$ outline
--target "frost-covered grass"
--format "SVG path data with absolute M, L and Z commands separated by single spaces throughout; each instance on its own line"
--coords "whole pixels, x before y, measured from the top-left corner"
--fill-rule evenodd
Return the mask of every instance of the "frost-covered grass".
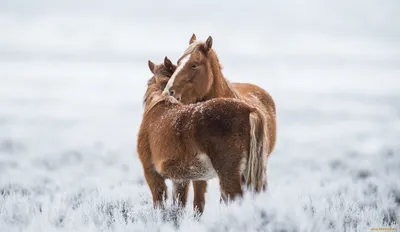
M 310 160 L 303 162 L 288 162 L 272 169 L 282 169 L 288 171 L 279 172 L 280 177 L 271 176 L 270 192 L 256 196 L 246 195 L 243 200 L 227 206 L 219 205 L 217 183 L 213 182 L 209 188 L 206 211 L 200 219 L 189 207 L 182 212 L 172 205 L 165 212 L 153 211 L 150 193 L 140 177 L 140 169 L 128 171 L 126 177 L 114 183 L 91 185 L 81 186 L 89 177 L 79 176 L 72 166 L 90 166 L 83 160 L 84 165 L 74 161 L 70 168 L 66 160 L 76 160 L 76 154 L 68 153 L 56 161 L 62 163 L 59 168 L 44 171 L 49 178 L 33 183 L 7 183 L 2 180 L 0 204 L 0 226 L 7 231 L 19 230 L 30 231 L 88 231 L 111 230 L 115 231 L 140 230 L 157 230 L 166 231 L 178 229 L 182 231 L 194 230 L 199 231 L 349 231 L 364 231 L 372 227 L 389 227 L 399 223 L 400 208 L 399 151 L 384 150 L 372 158 L 362 168 L 363 157 L 357 154 L 349 154 L 345 160 L 333 160 L 329 162 L 314 162 Z M 80 183 L 68 188 L 58 185 L 53 173 L 67 167 Z M 82 153 L 94 160 L 93 165 L 102 165 L 103 161 L 94 161 L 96 152 L 92 150 Z M 108 174 L 106 168 L 115 169 L 116 167 L 104 165 L 104 171 L 97 174 L 99 179 Z M 24 182 L 16 180 L 27 178 L 23 176 L 15 177 L 15 182 Z M 136 173 L 138 181 L 131 181 Z M 36 166 L 38 173 L 41 166 Z M 25 175 L 33 175 L 28 171 Z
M 189 204 L 183 212 L 171 205 L 163 212 L 153 210 L 150 192 L 143 178 L 141 165 L 135 153 L 136 136 L 142 113 L 141 99 L 149 73 L 146 68 L 135 64 L 102 64 L 90 63 L 86 66 L 76 63 L 2 62 L 2 81 L 0 121 L 0 231 L 181 231 L 367 231 L 372 227 L 398 227 L 400 212 L 400 145 L 397 140 L 400 130 L 398 68 L 376 67 L 358 71 L 358 78 L 353 69 L 345 69 L 340 66 L 316 69 L 297 68 L 295 78 L 283 68 L 271 68 L 266 79 L 257 79 L 253 81 L 269 90 L 275 98 L 278 109 L 278 141 L 276 149 L 268 163 L 269 192 L 255 196 L 247 193 L 242 201 L 220 206 L 218 180 L 209 181 L 205 213 L 199 218 L 192 209 L 193 193 L 189 194 Z M 233 74 L 231 79 L 240 80 L 243 70 L 228 69 Z M 326 82 L 318 81 L 317 76 L 325 77 Z M 379 73 L 382 84 L 375 78 Z M 334 79 L 333 70 L 340 75 Z M 313 87 L 306 83 L 316 83 Z

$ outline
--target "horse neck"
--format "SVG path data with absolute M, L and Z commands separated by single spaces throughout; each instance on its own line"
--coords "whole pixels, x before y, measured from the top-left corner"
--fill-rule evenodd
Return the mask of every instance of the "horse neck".
M 219 61 L 219 60 L 216 54 L 213 50 L 211 50 L 208 56 L 211 67 L 211 68 L 213 75 L 213 82 L 209 92 L 208 92 L 204 98 L 204 100 L 208 100 L 214 98 L 224 97 L 229 98 L 237 98 L 237 95 L 233 89 L 230 85 L 230 83 L 224 78 Z

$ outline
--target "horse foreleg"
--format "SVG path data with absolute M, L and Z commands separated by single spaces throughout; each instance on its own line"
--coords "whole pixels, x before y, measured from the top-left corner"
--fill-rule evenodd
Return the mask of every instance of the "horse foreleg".
M 205 181 L 193 181 L 192 184 L 193 184 L 194 196 L 194 200 L 193 204 L 194 210 L 198 210 L 199 213 L 202 214 L 204 210 L 205 202 L 205 195 L 207 187 L 207 182 Z
M 145 178 L 150 189 L 152 194 L 153 202 L 155 208 L 164 208 L 164 204 L 163 203 L 164 201 L 167 197 L 167 185 L 165 184 L 165 180 L 159 173 L 158 174 L 152 166 L 151 168 L 147 168 L 144 172 Z
M 186 205 L 188 195 L 189 185 L 189 181 L 173 181 L 173 202 L 174 204 L 178 203 L 180 207 L 183 207 L 183 209 Z

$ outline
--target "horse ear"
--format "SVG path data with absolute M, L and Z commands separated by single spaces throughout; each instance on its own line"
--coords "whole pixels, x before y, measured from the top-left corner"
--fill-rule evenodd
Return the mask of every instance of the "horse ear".
M 189 45 L 193 43 L 195 40 L 196 42 L 196 38 L 197 39 L 195 34 L 193 33 L 192 37 L 190 38 Z
M 213 40 L 211 36 L 209 36 L 203 46 L 203 49 L 206 54 L 212 47 L 213 41 Z
M 167 56 L 165 56 L 164 62 L 164 66 L 168 69 L 173 73 L 175 71 L 176 67 L 177 66 L 173 65 L 173 63 L 169 60 Z
M 155 65 L 152 61 L 148 60 L 148 65 L 150 70 L 154 75 L 154 71 Z

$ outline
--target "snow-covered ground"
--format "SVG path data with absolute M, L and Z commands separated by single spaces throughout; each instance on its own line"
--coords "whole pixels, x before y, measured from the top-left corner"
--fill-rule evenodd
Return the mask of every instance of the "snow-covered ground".
M 155 4 L 124 1 L 97 4 L 93 1 L 82 2 L 75 0 L 57 4 L 51 1 L 37 0 L 22 4 L 16 1 L 0 2 L 0 231 L 251 231 L 368 231 L 373 227 L 393 227 L 400 231 L 400 73 L 400 35 L 399 4 L 395 1 L 376 2 L 370 1 L 337 1 L 326 6 L 317 1 L 282 3 L 265 2 L 257 7 L 249 3 L 242 7 L 223 0 L 214 7 L 211 0 L 195 3 L 194 9 L 180 1 Z M 189 194 L 189 204 L 183 213 L 170 206 L 165 212 L 153 211 L 150 192 L 144 180 L 141 165 L 136 153 L 136 138 L 142 115 L 142 99 L 150 73 L 147 66 L 147 59 L 160 63 L 166 54 L 175 62 L 186 46 L 193 31 L 201 40 L 212 34 L 215 48 L 224 67 L 224 72 L 231 81 L 255 83 L 269 91 L 276 101 L 278 113 L 278 140 L 276 148 L 268 163 L 269 192 L 255 196 L 246 194 L 243 200 L 226 206 L 219 204 L 219 188 L 217 179 L 209 182 L 205 211 L 201 218 L 195 217 L 192 206 L 193 193 Z M 244 22 L 232 15 L 243 11 Z

